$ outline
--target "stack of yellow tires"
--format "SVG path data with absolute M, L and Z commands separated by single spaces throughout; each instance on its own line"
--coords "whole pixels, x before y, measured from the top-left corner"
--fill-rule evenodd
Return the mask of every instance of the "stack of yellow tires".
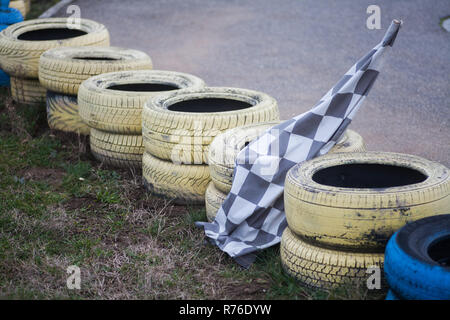
M 231 190 L 236 159 L 239 152 L 247 145 L 268 129 L 280 123 L 281 122 L 265 122 L 231 129 L 217 136 L 211 144 L 209 151 L 209 165 L 211 181 L 206 191 L 205 198 L 205 203 L 207 218 L 209 221 L 213 221 L 219 208 L 220 208 L 226 197 Z M 364 152 L 366 148 L 363 138 L 359 134 L 352 130 L 346 130 L 342 137 L 334 147 L 330 151 L 330 153 L 343 152 Z
M 385 246 L 388 240 L 397 229 L 410 222 L 429 216 L 446 213 L 450 205 L 450 179 L 448 169 L 441 164 L 411 155 L 382 152 L 368 152 L 364 153 L 338 153 L 322 156 L 294 166 L 287 174 L 284 197 L 285 209 L 288 226 L 283 233 L 281 243 L 281 260 L 285 270 L 304 284 L 308 286 L 328 289 L 348 283 L 362 282 L 365 286 L 370 275 L 375 274 L 375 267 L 382 276 Z M 379 279 L 379 283 L 384 283 L 383 279 Z
M 109 34 L 107 30 L 103 25 L 93 21 L 85 19 L 80 19 L 80 25 L 71 25 L 69 18 L 50 18 L 48 19 L 42 19 L 30 20 L 14 24 L 0 33 L 0 66 L 5 72 L 11 76 L 11 92 L 13 100 L 22 104 L 38 104 L 44 102 L 46 95 L 46 89 L 40 85 L 38 77 L 39 65 L 39 58 L 46 51 L 55 47 L 72 46 L 109 46 Z
M 143 115 L 143 133 L 145 149 L 143 160 L 143 176 L 145 184 L 151 193 L 172 200 L 176 203 L 204 204 L 206 188 L 211 179 L 208 164 L 208 158 L 209 146 L 216 136 L 229 129 L 245 125 L 278 120 L 279 114 L 277 103 L 273 98 L 263 93 L 245 89 L 221 87 L 205 87 L 200 89 L 182 90 L 156 97 L 145 104 Z
M 49 50 L 42 54 L 39 61 L 39 79 L 40 83 L 47 91 L 47 118 L 50 129 L 68 132 L 72 132 L 84 135 L 89 135 L 90 131 L 90 127 L 85 123 L 81 119 L 78 112 L 78 104 L 77 97 L 80 85 L 84 81 L 94 76 L 106 73 L 125 70 L 137 70 L 152 69 L 152 62 L 150 57 L 146 53 L 135 50 L 112 47 L 62 47 Z
M 168 90 L 178 90 L 182 88 L 200 87 L 204 85 L 203 81 L 196 77 L 178 72 L 154 70 L 133 70 L 107 73 L 92 77 L 82 82 L 78 94 L 79 114 L 81 118 L 90 128 L 90 143 L 91 151 L 96 159 L 108 165 L 126 168 L 141 168 L 144 149 L 142 135 L 142 110 L 145 102 L 155 96 L 159 95 Z

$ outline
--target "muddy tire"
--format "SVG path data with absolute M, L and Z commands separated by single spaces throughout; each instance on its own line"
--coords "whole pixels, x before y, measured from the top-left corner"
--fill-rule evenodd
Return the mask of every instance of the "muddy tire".
M 211 174 L 211 179 L 219 190 L 225 193 L 229 193 L 231 189 L 236 158 L 238 154 L 246 144 L 252 141 L 262 134 L 266 130 L 280 122 L 270 122 L 235 128 L 227 131 L 216 137 L 211 144 L 209 150 L 209 163 Z M 346 152 L 363 152 L 366 150 L 363 138 L 356 132 L 348 129 L 335 146 L 331 149 L 329 153 Z
M 208 184 L 205 195 L 205 201 L 206 215 L 209 222 L 215 221 L 214 220 L 216 215 L 218 210 L 219 210 L 225 200 L 227 196 L 228 195 L 224 193 L 217 189 L 212 181 Z
M 86 124 L 93 128 L 106 131 L 128 134 L 141 134 L 142 130 L 142 109 L 145 102 L 166 90 L 176 90 L 189 87 L 200 88 L 204 86 L 204 81 L 192 75 L 177 72 L 154 70 L 143 70 L 141 71 L 127 71 L 108 73 L 92 77 L 83 82 L 80 86 L 78 94 L 79 112 L 80 116 Z
M 48 124 L 51 129 L 67 132 L 72 132 L 83 135 L 89 135 L 90 129 L 80 118 L 78 112 L 78 108 L 77 97 L 73 95 L 65 95 L 50 91 L 47 91 L 46 103 L 47 107 L 47 116 Z
M 178 163 L 195 164 L 203 164 L 208 163 L 208 147 L 215 137 L 226 130 L 240 126 L 256 123 L 279 120 L 279 113 L 276 100 L 266 94 L 249 90 L 234 88 L 212 87 L 206 87 L 198 90 L 185 90 L 158 96 L 147 102 L 144 107 L 143 126 L 143 133 L 147 151 L 158 158 Z
M 347 284 L 365 283 L 370 275 L 366 272 L 369 267 L 376 267 L 382 269 L 384 257 L 383 253 L 357 253 L 333 250 L 319 247 L 309 244 L 295 234 L 287 227 L 282 235 L 280 249 L 282 266 L 287 273 L 295 278 L 304 285 L 308 287 L 327 289 L 332 289 Z
M 377 252 L 383 251 L 388 240 L 395 231 L 407 223 L 432 215 L 444 214 L 450 207 L 450 182 L 449 171 L 444 165 L 411 155 L 382 152 L 368 152 L 366 153 L 341 153 L 326 155 L 298 164 L 288 171 L 286 179 L 284 197 L 287 222 L 291 230 L 314 244 L 327 247 L 349 250 Z
M 205 200 L 205 194 L 207 186 L 210 181 L 209 170 L 207 165 L 181 165 L 159 159 L 145 152 L 143 158 L 143 176 L 144 184 L 149 191 L 154 195 L 160 197 L 170 200 L 178 204 L 204 204 Z
M 52 91 L 69 95 L 77 95 L 80 84 L 85 80 L 93 76 L 106 73 L 119 71 L 152 69 L 152 62 L 150 57 L 143 52 L 137 50 L 125 49 L 114 47 L 65 47 L 48 50 L 42 54 L 39 61 L 39 81 L 47 89 Z
M 429 217 L 416 221 L 405 226 L 395 233 L 393 237 L 390 239 L 386 248 L 384 269 L 387 281 L 391 290 L 399 299 L 414 300 L 450 300 L 450 214 Z
M 29 20 L 18 23 L 11 26 L 0 33 L 0 67 L 9 74 L 16 77 L 27 78 L 38 78 L 38 74 L 39 58 L 45 51 L 56 47 L 79 46 L 109 46 L 109 34 L 105 26 L 96 22 L 85 19 L 81 19 L 80 29 L 71 29 L 67 28 L 68 18 L 50 18 L 48 19 L 41 19 Z
M 96 159 L 110 166 L 126 168 L 142 168 L 142 155 L 144 151 L 142 140 L 142 136 L 138 135 L 128 135 L 111 133 L 98 130 L 91 128 L 90 135 L 90 145 L 92 153 Z
M 45 104 L 46 96 L 46 90 L 42 87 L 37 79 L 24 79 L 13 77 L 12 76 L 10 80 L 11 84 L 11 95 L 14 101 L 20 104 L 35 105 L 41 104 Z

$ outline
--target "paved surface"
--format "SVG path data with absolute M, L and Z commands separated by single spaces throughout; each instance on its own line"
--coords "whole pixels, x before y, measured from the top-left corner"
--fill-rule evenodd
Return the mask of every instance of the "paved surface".
M 394 151 L 419 155 L 442 163 L 450 167 L 450 35 L 439 26 L 440 19 L 450 14 L 450 0 L 399 0 L 395 1 L 383 0 L 285 0 L 281 1 L 265 0 L 165 0 L 78 0 L 73 3 L 80 6 L 82 17 L 96 20 L 106 25 L 110 31 L 113 45 L 144 50 L 151 55 L 156 69 L 173 70 L 191 73 L 201 77 L 211 86 L 232 86 L 264 91 L 278 100 L 283 119 L 304 112 L 314 105 L 323 94 L 331 88 L 354 62 L 379 42 L 392 18 L 401 18 L 405 23 L 378 79 L 351 127 L 364 137 L 370 150 Z M 381 9 L 381 30 L 366 29 L 366 7 L 377 3 Z M 67 16 L 64 9 L 55 16 Z

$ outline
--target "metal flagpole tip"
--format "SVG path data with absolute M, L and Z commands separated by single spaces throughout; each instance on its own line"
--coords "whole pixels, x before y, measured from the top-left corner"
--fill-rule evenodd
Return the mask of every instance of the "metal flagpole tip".
M 403 23 L 403 21 L 399 19 L 394 19 L 391 23 L 383 39 L 383 46 L 392 46 L 395 40 L 397 35 L 400 28 Z

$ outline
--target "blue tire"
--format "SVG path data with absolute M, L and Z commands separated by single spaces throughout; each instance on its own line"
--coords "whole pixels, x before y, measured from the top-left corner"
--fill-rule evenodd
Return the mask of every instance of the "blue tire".
M 386 296 L 385 300 L 400 300 L 398 296 L 391 290 L 389 290 Z
M 430 217 L 418 220 L 403 227 L 394 234 L 388 242 L 385 253 L 384 270 L 386 278 L 391 290 L 396 294 L 399 299 L 416 300 L 450 300 L 450 214 L 444 214 Z
M 21 22 L 24 20 L 22 15 L 20 11 L 14 8 L 3 8 L 5 9 L 0 9 L 0 24 L 9 25 L 11 25 L 16 23 Z
M 9 87 L 10 85 L 10 79 L 9 75 L 4 72 L 5 71 L 0 70 L 0 87 Z
M 10 85 L 10 79 L 9 75 L 4 72 L 4 71 L 0 69 L 0 87 L 9 87 Z M 0 24 L 0 31 L 1 31 L 9 26 L 5 25 Z
M 0 0 L 0 9 L 8 8 L 10 3 L 10 0 Z

